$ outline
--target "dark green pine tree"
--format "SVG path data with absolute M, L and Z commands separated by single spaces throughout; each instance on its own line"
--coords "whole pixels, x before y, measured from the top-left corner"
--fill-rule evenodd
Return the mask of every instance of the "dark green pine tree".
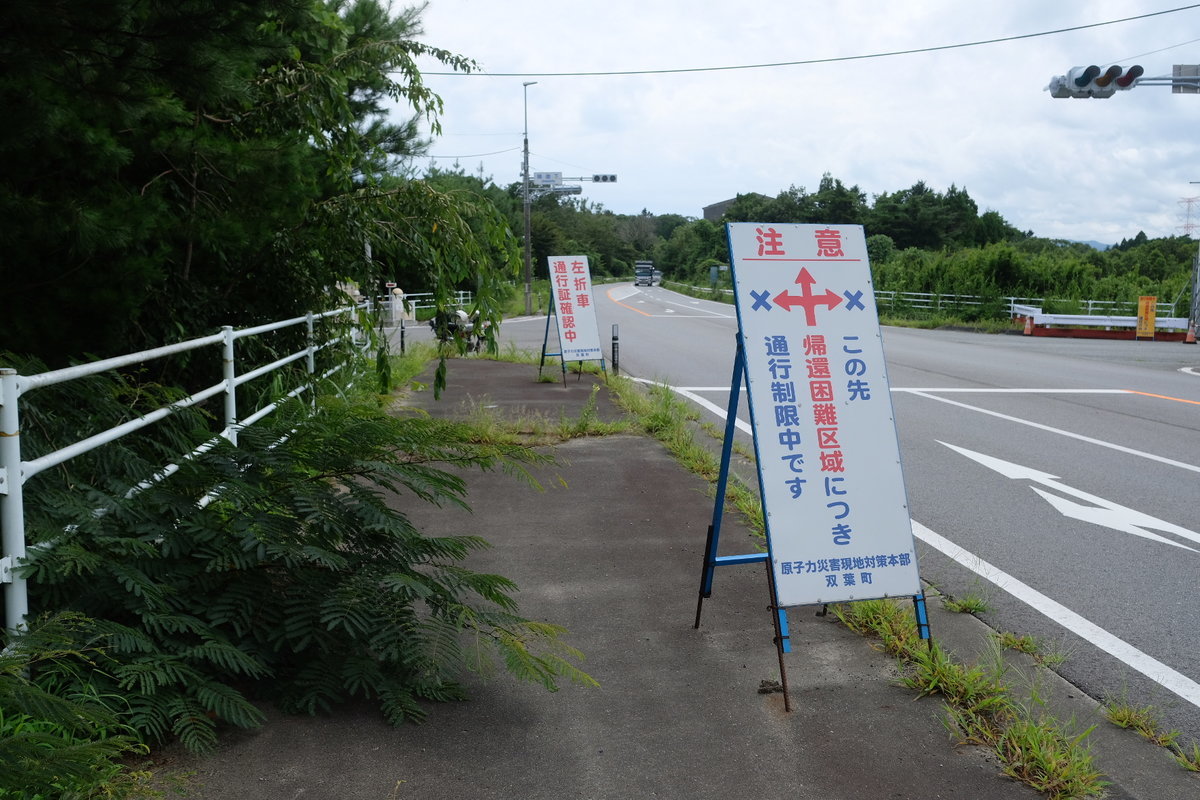
M 387 193 L 367 191 L 402 157 L 420 149 L 412 119 L 393 124 L 383 115 L 389 100 L 435 120 L 442 103 L 423 83 L 414 56 L 426 53 L 455 68 L 470 69 L 470 61 L 415 41 L 417 11 L 391 17 L 377 0 L 348 3 L 317 0 L 180 0 L 170 3 L 13 0 L 0 8 L 0 106 L 8 122 L 0 129 L 0 238 L 6 243 L 1 275 L 8 290 L 3 349 L 37 355 L 54 367 L 87 354 L 110 355 L 212 332 L 222 324 L 248 325 L 314 310 L 342 301 L 331 288 L 340 280 L 371 281 L 379 265 L 363 260 L 364 242 L 413 251 L 430 284 L 446 271 L 494 268 L 494 261 L 454 223 L 454 203 L 413 186 Z M 492 220 L 484 238 L 503 238 L 504 222 Z M 458 274 L 439 282 L 454 288 Z

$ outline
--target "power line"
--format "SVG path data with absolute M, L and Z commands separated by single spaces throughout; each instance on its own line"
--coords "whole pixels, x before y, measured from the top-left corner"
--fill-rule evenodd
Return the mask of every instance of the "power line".
M 488 156 L 502 154 L 520 150 L 523 148 L 516 147 L 498 151 L 484 153 L 446 156 L 429 155 L 421 156 L 422 157 L 444 159 L 461 159 Z
M 804 60 L 743 65 L 663 69 L 582 72 L 425 72 L 426 75 L 470 77 L 588 77 L 667 74 L 742 70 L 845 62 L 933 52 L 974 47 L 1054 35 L 1134 21 L 1200 8 L 1200 3 L 1114 20 L 1033 33 L 956 44 L 856 55 Z
M 1114 63 L 1122 63 L 1131 61 L 1162 52 L 1195 43 L 1200 41 L 1200 39 L 1194 39 L 1143 53 L 1130 56 L 1121 59 L 1117 59 Z

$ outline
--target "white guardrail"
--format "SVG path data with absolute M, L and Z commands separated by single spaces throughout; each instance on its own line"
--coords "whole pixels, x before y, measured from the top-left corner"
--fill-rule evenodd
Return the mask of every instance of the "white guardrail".
M 1039 307 L 1024 305 L 1012 305 L 1011 312 L 1012 317 L 1029 318 L 1034 326 L 1052 326 L 1056 325 L 1076 327 L 1137 328 L 1138 319 L 1136 315 L 1068 314 L 1047 314 Z M 1189 320 L 1185 317 L 1166 317 L 1155 315 L 1155 330 L 1177 330 L 1186 331 L 1189 327 Z M 1174 309 L 1168 304 L 1158 304 L 1165 305 L 1168 312 Z
M 1136 302 L 1091 300 L 1062 301 L 1079 307 L 1083 314 L 1046 314 L 1038 304 L 1045 303 L 1045 298 L 1007 296 L 989 299 L 981 296 L 880 290 L 875 292 L 877 309 L 894 311 L 897 307 L 927 311 L 952 311 L 966 307 L 1001 302 L 1011 317 L 1032 317 L 1035 325 L 1052 326 L 1137 327 Z M 1156 330 L 1188 330 L 1188 318 L 1166 316 L 1174 311 L 1174 303 L 1158 302 L 1156 306 Z M 714 291 L 709 287 L 703 287 L 667 280 L 663 284 L 673 284 L 697 291 Z M 733 295 L 732 289 L 719 289 L 720 294 Z M 1123 310 L 1135 312 L 1129 316 L 1114 313 Z
M 365 346 L 369 339 L 354 324 L 358 307 L 352 306 L 238 330 L 226 325 L 220 333 L 132 354 L 32 375 L 22 375 L 12 368 L 0 368 L 0 583 L 4 584 L 5 627 L 13 631 L 22 625 L 29 609 L 26 581 L 15 568 L 26 555 L 26 542 L 23 487 L 28 480 L 39 473 L 158 422 L 172 414 L 223 394 L 223 430 L 179 459 L 183 461 L 210 450 L 223 439 L 236 443 L 238 430 L 264 418 L 286 400 L 313 389 L 317 383 L 348 366 L 349 356 L 320 374 L 316 374 L 316 355 L 340 343 L 356 350 Z M 218 382 L 187 397 L 89 437 L 27 461 L 22 457 L 20 399 L 33 390 L 175 355 L 219 345 L 224 377 Z M 307 345 L 295 352 L 238 374 L 235 341 L 297 326 L 307 326 Z M 306 360 L 305 377 L 289 389 L 238 418 L 237 388 L 300 360 Z M 321 342 L 316 341 L 316 320 L 346 315 L 349 324 Z M 168 477 L 180 468 L 170 463 L 130 491 L 129 497 Z
M 437 308 L 436 296 L 433 292 L 410 293 L 400 293 L 376 297 L 369 305 L 384 315 L 385 323 L 390 326 L 399 325 L 403 319 L 412 319 L 417 310 Z M 456 290 L 448 304 L 454 307 L 465 307 L 473 304 L 473 293 L 468 290 Z

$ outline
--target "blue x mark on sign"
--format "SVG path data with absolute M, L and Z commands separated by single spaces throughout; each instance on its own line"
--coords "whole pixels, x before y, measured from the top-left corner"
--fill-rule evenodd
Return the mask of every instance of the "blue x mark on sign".
M 771 310 L 771 306 L 768 301 L 770 297 L 770 290 L 765 290 L 761 292 L 756 292 L 751 289 L 750 294 L 754 301 L 751 311 L 761 308 L 765 310 Z
M 864 291 L 845 291 L 843 294 L 847 301 L 845 308 L 847 310 L 851 310 L 858 309 L 865 310 L 865 307 L 861 300 Z

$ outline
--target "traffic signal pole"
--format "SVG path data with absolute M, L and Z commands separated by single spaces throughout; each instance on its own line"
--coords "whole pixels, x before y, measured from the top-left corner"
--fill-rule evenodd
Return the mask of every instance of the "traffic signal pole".
M 1195 344 L 1196 331 L 1200 321 L 1200 250 L 1193 262 L 1192 294 L 1187 335 L 1184 342 Z
M 1054 98 L 1086 98 L 1105 99 L 1112 96 L 1119 90 L 1128 90 L 1138 86 L 1170 86 L 1174 94 L 1200 94 L 1200 65 L 1173 65 L 1172 75 L 1144 77 L 1144 68 L 1137 64 L 1127 68 L 1117 65 L 1104 67 L 1090 65 L 1073 67 L 1064 75 L 1053 76 L 1046 88 Z M 1195 344 L 1196 330 L 1200 323 L 1200 248 L 1193 263 L 1192 292 L 1187 335 L 1184 342 Z
M 528 86 L 535 85 L 537 81 L 523 82 L 524 110 L 524 135 L 522 176 L 523 180 L 523 216 L 524 238 L 524 272 L 525 284 L 524 288 L 525 316 L 531 316 L 533 312 L 532 297 L 531 222 L 531 210 L 529 168 L 529 152 L 527 98 Z

